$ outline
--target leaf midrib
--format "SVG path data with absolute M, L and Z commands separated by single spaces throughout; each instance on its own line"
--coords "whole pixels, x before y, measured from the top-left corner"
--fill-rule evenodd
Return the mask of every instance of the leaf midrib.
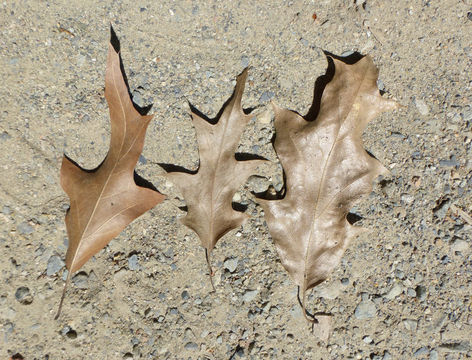
M 80 249 L 83 244 L 83 240 L 90 236 L 83 237 L 86 233 L 94 216 L 99 204 L 103 194 L 114 172 L 117 165 L 131 149 L 134 145 L 136 141 L 137 137 L 136 135 L 129 148 L 124 155 L 118 157 L 114 163 L 112 168 L 109 172 L 103 185 L 99 195 L 94 205 L 93 211 L 89 217 L 86 225 L 80 236 L 79 244 L 74 254 L 70 267 L 72 269 L 75 262 Z M 111 69 L 112 73 L 113 89 L 116 91 L 122 113 L 124 125 L 124 129 L 119 152 L 118 151 L 118 155 L 120 155 L 123 148 L 126 136 L 127 130 L 126 113 L 124 105 L 117 86 L 115 74 L 116 74 L 116 66 L 112 66 Z M 78 208 L 77 215 L 80 220 L 79 212 Z M 140 132 L 137 132 L 138 135 Z M 111 139 L 110 142 L 111 145 Z
M 226 137 L 226 133 L 229 121 L 233 112 L 233 108 L 234 104 L 231 104 L 231 110 L 228 117 L 227 121 L 224 122 L 223 135 L 219 143 L 219 148 L 214 171 L 212 174 L 211 182 L 210 203 L 210 240 L 209 247 L 211 247 L 213 242 L 214 223 L 213 216 L 214 208 L 213 203 L 215 185 L 216 179 L 216 175 L 220 160 L 223 149 L 223 144 Z M 222 119 L 220 118 L 218 122 Z M 224 112 L 222 115 L 223 116 Z

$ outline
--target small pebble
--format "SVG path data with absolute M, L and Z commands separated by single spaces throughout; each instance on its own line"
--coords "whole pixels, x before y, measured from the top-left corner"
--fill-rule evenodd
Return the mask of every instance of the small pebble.
M 416 290 L 416 297 L 421 301 L 425 300 L 427 294 L 426 287 L 421 285 L 418 285 L 415 290 Z
M 377 309 L 376 308 L 375 303 L 369 300 L 362 300 L 357 306 L 355 310 L 354 314 L 357 319 L 368 319 L 372 318 L 376 316 Z
M 459 239 L 454 239 L 456 240 L 453 240 L 451 248 L 453 250 L 451 251 L 463 253 L 464 252 L 469 248 L 469 245 L 467 241 Z
M 141 95 L 138 91 L 134 90 L 132 94 L 132 99 L 134 103 L 138 106 L 142 108 L 144 105 L 144 101 Z
M 366 344 L 371 344 L 373 341 L 371 337 L 369 336 L 365 336 L 364 335 L 363 340 Z
M 429 349 L 426 347 L 422 347 L 420 348 L 414 352 L 414 356 L 417 357 L 424 355 L 429 353 Z
M 261 95 L 259 99 L 259 103 L 262 103 L 260 104 L 267 102 L 272 99 L 275 95 L 275 93 L 270 91 L 266 91 Z
M 34 230 L 33 227 L 26 222 L 22 222 L 17 226 L 17 230 L 18 230 L 20 234 L 27 235 L 33 233 Z
M 9 215 L 11 214 L 11 210 L 10 207 L 5 205 L 4 207 L 3 205 L 2 212 L 5 215 Z
M 72 339 L 72 340 L 77 338 L 77 332 L 70 327 L 70 326 L 67 325 L 62 328 L 61 333 L 62 335 L 67 337 L 68 339 Z
M 169 312 L 171 315 L 177 315 L 178 313 L 178 309 L 176 308 L 171 308 Z
M 224 261 L 224 268 L 228 270 L 231 273 L 233 273 L 236 269 L 238 265 L 238 258 L 229 258 Z
M 242 56 L 241 59 L 241 66 L 244 68 L 248 67 L 249 63 L 249 58 L 246 56 Z
M 188 350 L 196 350 L 198 349 L 198 345 L 193 342 L 189 342 L 185 344 L 185 349 Z
M 425 101 L 420 99 L 415 99 L 415 104 L 420 114 L 424 116 L 428 114 L 429 112 L 429 108 Z
M 2 132 L 0 135 L 0 140 L 5 141 L 11 138 L 11 134 L 10 136 L 7 132 Z
M 48 277 L 54 275 L 62 269 L 65 265 L 60 256 L 54 255 L 49 258 L 47 265 L 47 269 L 46 273 Z
M 140 155 L 138 161 L 139 163 L 144 165 L 147 164 L 147 159 L 142 155 Z
M 184 290 L 181 294 L 181 298 L 184 300 L 188 300 L 189 299 L 189 295 L 188 291 Z
M 382 80 L 379 78 L 377 81 L 377 86 L 379 90 L 379 91 L 383 92 L 381 91 L 385 91 L 385 86 Z
M 460 165 L 460 164 L 457 160 L 455 155 L 451 155 L 449 159 L 443 159 L 439 160 L 439 165 L 443 167 L 456 167 Z
M 258 290 L 248 290 L 244 293 L 243 297 L 243 301 L 245 302 L 249 302 L 255 299 L 259 292 Z
M 416 331 L 417 327 L 417 320 L 407 319 L 403 321 L 403 324 L 407 330 L 412 331 Z
M 138 256 L 137 254 L 132 254 L 128 259 L 128 266 L 129 270 L 134 271 L 139 269 Z
M 77 288 L 82 289 L 87 289 L 88 287 L 88 276 L 86 272 L 83 271 L 78 273 L 72 278 L 72 281 Z
M 22 286 L 17 289 L 15 293 L 15 297 L 17 301 L 24 305 L 28 305 L 32 303 L 33 301 L 33 297 L 28 287 Z
M 395 283 L 391 289 L 384 297 L 388 300 L 392 300 L 398 296 L 403 292 L 403 288 L 401 284 L 399 283 Z

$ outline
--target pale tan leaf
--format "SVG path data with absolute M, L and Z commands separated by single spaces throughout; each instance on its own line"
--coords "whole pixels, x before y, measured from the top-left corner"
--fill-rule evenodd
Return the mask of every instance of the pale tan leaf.
M 282 109 L 274 105 L 276 134 L 275 149 L 283 167 L 286 178 L 284 198 L 272 201 L 261 200 L 268 226 L 283 265 L 294 281 L 301 289 L 303 311 L 305 315 L 305 292 L 326 279 L 338 264 L 351 239 L 358 233 L 358 228 L 350 225 L 346 218 L 349 210 L 359 198 L 371 191 L 373 180 L 386 169 L 364 150 L 361 135 L 367 123 L 380 113 L 398 107 L 395 102 L 381 97 L 376 84 L 378 72 L 370 57 L 366 56 L 352 66 L 334 58 L 335 72 L 333 78 L 326 86 L 322 95 L 318 117 L 313 121 L 308 121 L 293 111 Z

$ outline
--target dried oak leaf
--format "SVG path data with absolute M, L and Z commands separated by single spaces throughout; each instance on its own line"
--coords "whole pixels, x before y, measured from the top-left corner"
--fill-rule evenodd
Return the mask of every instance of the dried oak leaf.
M 103 162 L 95 170 L 84 170 L 64 155 L 61 170 L 61 185 L 70 198 L 70 207 L 65 218 L 69 242 L 66 256 L 67 278 L 56 318 L 60 315 L 64 295 L 71 275 L 95 254 L 103 248 L 131 222 L 163 200 L 163 195 L 149 188 L 138 186 L 134 179 L 134 169 L 143 148 L 146 129 L 153 116 L 142 116 L 135 108 L 131 100 L 120 66 L 120 56 L 110 42 L 107 60 L 105 82 L 105 95 L 109 108 L 111 123 L 111 135 L 109 151 Z
M 212 273 L 210 265 L 209 256 L 217 241 L 229 231 L 238 227 L 247 219 L 247 215 L 232 208 L 232 198 L 237 190 L 253 172 L 261 160 L 253 160 L 239 161 L 235 159 L 235 154 L 241 134 L 252 116 L 244 114 L 241 104 L 241 100 L 247 76 L 247 68 L 237 78 L 237 83 L 233 95 L 221 114 L 214 124 L 192 112 L 192 119 L 196 132 L 200 158 L 199 170 L 194 174 L 179 172 L 170 172 L 167 177 L 180 189 L 186 202 L 188 211 L 182 222 L 197 234 L 205 251 L 211 279 Z
M 276 136 L 274 147 L 281 162 L 286 176 L 285 193 L 281 199 L 271 201 L 262 199 L 260 203 L 264 210 L 266 221 L 283 265 L 301 291 L 302 297 L 301 303 L 304 315 L 308 319 L 305 308 L 305 292 L 326 279 L 338 264 L 349 242 L 359 231 L 359 227 L 352 226 L 346 219 L 349 210 L 358 199 L 371 191 L 373 180 L 386 169 L 363 149 L 362 133 L 368 122 L 380 113 L 398 107 L 396 102 L 382 98 L 376 84 L 378 72 L 370 57 L 366 56 L 352 66 L 333 58 L 335 72 L 333 78 L 326 86 L 322 95 L 318 116 L 314 121 L 309 121 L 292 111 L 280 108 L 274 105 Z

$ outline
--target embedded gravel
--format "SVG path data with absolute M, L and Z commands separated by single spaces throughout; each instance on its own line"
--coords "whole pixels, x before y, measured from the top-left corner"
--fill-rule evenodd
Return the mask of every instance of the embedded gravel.
M 0 165 L 3 173 L 0 185 L 0 347 L 0 359 L 461 359 L 472 358 L 472 80 L 472 3 L 466 0 L 420 1 L 343 0 L 243 1 L 128 1 L 65 0 L 43 1 L 0 1 Z M 312 103 L 315 80 L 326 71 L 327 63 L 323 51 L 345 56 L 355 51 L 371 55 L 380 70 L 379 87 L 386 97 L 396 99 L 404 108 L 375 118 L 364 131 L 365 147 L 391 171 L 376 182 L 373 192 L 352 210 L 368 230 L 350 245 L 335 273 L 307 296 L 308 309 L 333 314 L 332 334 L 325 343 L 312 334 L 297 303 L 297 290 L 279 262 L 261 211 L 250 192 L 283 187 L 283 174 L 271 144 L 274 133 L 271 101 L 305 114 Z M 67 241 L 64 217 L 69 202 L 59 183 L 59 171 L 63 152 L 86 168 L 95 168 L 106 155 L 110 132 L 107 106 L 104 97 L 104 74 L 110 23 L 120 39 L 123 62 L 136 105 L 151 105 L 154 118 L 148 129 L 144 150 L 136 170 L 169 198 L 134 222 L 74 275 L 60 318 L 54 321 L 66 274 L 64 264 Z M 252 67 L 242 103 L 255 114 L 243 136 L 238 150 L 272 160 L 243 186 L 234 199 L 246 206 L 251 218 L 240 228 L 227 234 L 212 254 L 216 292 L 211 292 L 204 253 L 195 234 L 179 222 L 185 202 L 174 186 L 163 178 L 160 163 L 174 164 L 193 170 L 198 168 L 198 151 L 187 102 L 213 118 L 232 92 L 236 76 L 248 65 Z

